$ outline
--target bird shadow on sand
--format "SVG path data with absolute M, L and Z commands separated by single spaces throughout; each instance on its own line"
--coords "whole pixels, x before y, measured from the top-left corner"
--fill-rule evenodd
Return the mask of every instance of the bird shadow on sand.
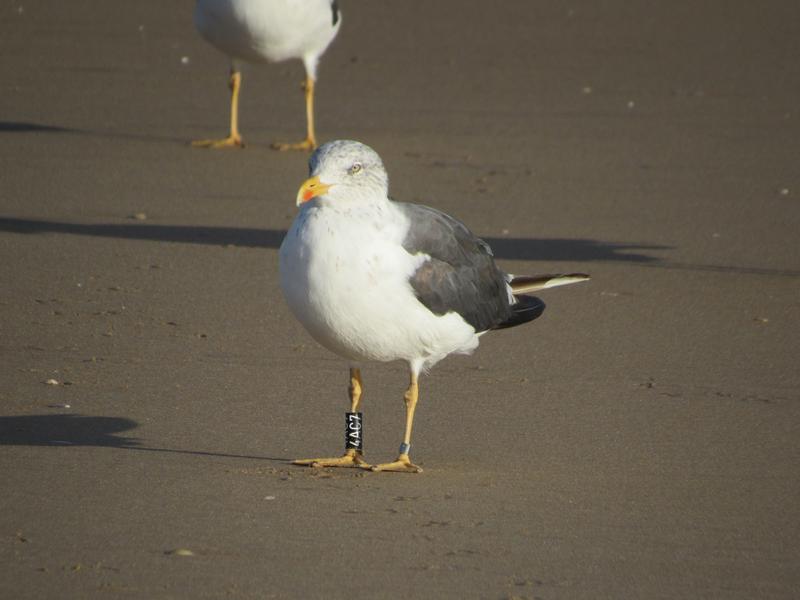
M 80 133 L 79 131 L 58 126 L 52 126 L 26 122 L 16 122 L 0 121 L 0 132 L 7 133 L 34 133 L 38 132 L 43 133 Z
M 551 261 L 628 263 L 636 266 L 674 270 L 789 277 L 800 277 L 800 270 L 780 269 L 758 266 L 693 263 L 672 261 L 654 256 L 653 253 L 673 250 L 670 246 L 642 243 L 626 243 L 588 239 L 484 237 L 496 258 L 504 260 L 538 261 L 545 262 Z M 0 216 L 0 232 L 23 234 L 62 234 L 163 242 L 277 249 L 285 236 L 286 230 L 192 225 L 161 225 L 140 222 L 91 224 L 15 218 Z
M 53 134 L 66 134 L 80 136 L 88 136 L 104 138 L 123 139 L 138 141 L 172 142 L 188 146 L 188 140 L 175 137 L 147 134 L 103 131 L 73 128 L 21 121 L 0 121 L 0 134 L 28 133 Z
M 74 446 L 109 447 L 146 452 L 171 453 L 213 457 L 264 460 L 283 463 L 288 463 L 291 459 L 206 451 L 151 447 L 143 445 L 138 438 L 129 437 L 118 435 L 134 429 L 140 425 L 134 420 L 122 417 L 88 416 L 77 414 L 41 414 L 37 415 L 0 416 L 0 445 L 64 447 Z
M 91 224 L 0 217 L 0 231 L 23 234 L 36 234 L 51 233 L 181 243 L 264 248 L 278 248 L 286 234 L 286 230 L 208 226 L 161 225 L 140 222 Z M 589 239 L 554 239 L 500 238 L 484 237 L 492 248 L 496 258 L 511 260 L 564 261 L 586 262 L 593 261 L 621 261 L 637 263 L 659 262 L 659 259 L 643 252 L 670 249 L 665 246 L 608 242 Z

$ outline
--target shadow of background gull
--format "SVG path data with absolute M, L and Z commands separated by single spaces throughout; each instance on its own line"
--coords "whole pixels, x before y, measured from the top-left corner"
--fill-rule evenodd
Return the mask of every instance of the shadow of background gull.
M 642 267 L 681 270 L 788 277 L 800 277 L 800 271 L 745 265 L 725 265 L 668 261 L 648 254 L 652 252 L 671 250 L 670 246 L 641 243 L 625 243 L 587 239 L 482 237 L 490 245 L 496 258 L 507 260 L 593 262 L 622 262 Z M 278 248 L 286 234 L 286 230 L 209 226 L 158 225 L 140 223 L 118 224 L 92 224 L 0 217 L 0 232 L 23 234 L 51 233 L 119 238 L 150 241 L 265 248 Z
M 37 132 L 46 133 L 80 133 L 77 131 L 62 127 L 45 125 L 27 122 L 14 122 L 0 121 L 0 132 L 9 133 L 33 133 Z
M 112 132 L 82 129 L 50 125 L 21 121 L 0 121 L 0 134 L 66 134 L 78 136 L 91 136 L 103 138 L 120 139 L 143 141 L 171 142 L 182 145 L 186 145 L 186 140 L 176 136 L 161 136 L 149 134 L 142 134 L 118 132 Z
M 124 224 L 86 224 L 0 217 L 0 231 L 23 234 L 52 233 L 133 239 L 155 241 L 247 247 L 278 248 L 286 234 L 286 230 L 208 226 L 157 225 L 136 223 Z M 496 258 L 514 260 L 567 261 L 621 261 L 639 263 L 655 262 L 660 260 L 641 252 L 670 249 L 665 246 L 608 242 L 589 239 L 552 239 L 500 238 L 484 237 L 485 241 L 490 245 Z

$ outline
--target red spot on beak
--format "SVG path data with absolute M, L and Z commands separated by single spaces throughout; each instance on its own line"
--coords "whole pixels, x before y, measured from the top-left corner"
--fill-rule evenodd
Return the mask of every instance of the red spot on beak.
M 308 201 L 327 192 L 331 186 L 320 181 L 319 177 L 315 176 L 308 179 L 302 184 L 298 192 L 296 203 L 299 207 L 303 203 Z

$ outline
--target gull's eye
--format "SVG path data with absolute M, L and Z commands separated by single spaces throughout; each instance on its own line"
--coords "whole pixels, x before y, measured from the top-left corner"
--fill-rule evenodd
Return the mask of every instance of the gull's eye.
M 355 162 L 348 170 L 349 175 L 354 175 L 360 172 L 363 168 L 362 164 L 358 162 Z

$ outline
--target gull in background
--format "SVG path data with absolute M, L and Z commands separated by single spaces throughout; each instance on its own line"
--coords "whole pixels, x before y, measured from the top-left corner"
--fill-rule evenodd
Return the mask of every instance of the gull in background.
M 302 59 L 306 75 L 304 86 L 307 123 L 306 139 L 298 143 L 274 143 L 272 147 L 281 150 L 312 150 L 317 147 L 314 124 L 314 90 L 319 59 L 337 34 L 341 23 L 341 14 L 336 0 L 197 0 L 194 15 L 195 27 L 206 40 L 231 58 L 231 66 L 229 84 L 231 90 L 230 133 L 226 138 L 193 141 L 192 146 L 214 148 L 242 147 L 243 143 L 238 126 L 238 107 L 242 76 L 240 67 L 242 62 L 259 63 L 276 62 L 292 59 Z

